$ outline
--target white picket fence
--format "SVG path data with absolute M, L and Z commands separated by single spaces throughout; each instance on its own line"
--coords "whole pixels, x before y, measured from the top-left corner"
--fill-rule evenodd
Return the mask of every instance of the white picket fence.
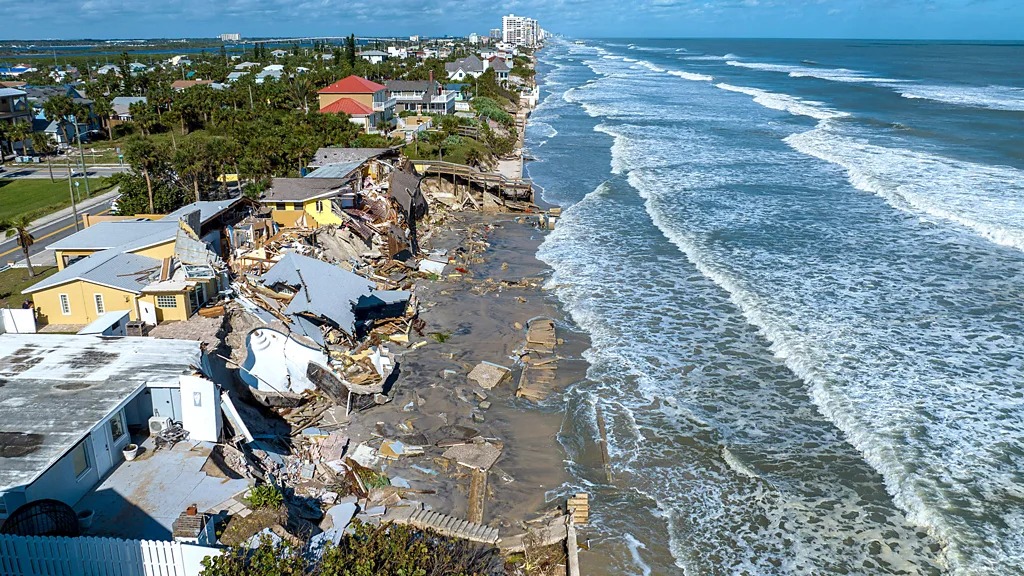
M 0 535 L 0 575 L 5 576 L 200 576 L 202 558 L 222 553 L 218 549 L 170 541 L 126 540 L 95 537 L 29 537 Z

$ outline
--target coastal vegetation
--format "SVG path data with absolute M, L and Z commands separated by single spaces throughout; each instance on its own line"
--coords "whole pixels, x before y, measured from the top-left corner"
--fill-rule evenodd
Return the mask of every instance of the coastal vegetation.
M 485 576 L 505 574 L 504 562 L 497 548 L 487 547 L 464 540 L 446 537 L 431 531 L 422 531 L 407 526 L 392 524 L 374 526 L 354 520 L 352 532 L 347 532 L 337 546 L 328 544 L 314 560 L 310 554 L 302 554 L 302 548 L 294 543 L 284 542 L 274 545 L 266 539 L 254 549 L 237 547 L 220 556 L 209 557 L 203 560 L 203 576 L 277 576 L 282 574 L 318 576 Z

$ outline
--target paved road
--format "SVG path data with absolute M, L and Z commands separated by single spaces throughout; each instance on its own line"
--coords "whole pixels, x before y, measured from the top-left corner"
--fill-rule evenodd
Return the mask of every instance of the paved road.
M 49 178 L 50 174 L 46 164 L 40 165 L 6 165 L 4 171 L 0 172 L 0 178 L 7 178 L 16 179 L 27 178 L 36 179 Z M 129 167 L 111 166 L 89 166 L 88 171 L 88 177 L 109 177 L 116 173 L 127 171 Z M 53 174 L 56 179 L 66 179 L 68 174 L 68 170 L 66 165 L 55 165 L 53 167 Z M 74 170 L 75 177 L 78 177 L 79 171 Z
M 35 256 L 46 250 L 49 245 L 76 232 L 74 216 L 68 215 L 64 217 L 32 229 L 35 242 L 30 249 L 30 255 Z M 10 262 L 23 260 L 23 253 L 14 239 L 4 239 L 0 244 L 0 269 Z M 89 208 L 79 209 L 79 215 L 86 213 L 92 215 L 109 213 L 111 198 L 94 205 L 85 204 Z M 53 265 L 52 254 L 48 254 L 45 260 L 37 256 L 32 265 L 47 266 Z

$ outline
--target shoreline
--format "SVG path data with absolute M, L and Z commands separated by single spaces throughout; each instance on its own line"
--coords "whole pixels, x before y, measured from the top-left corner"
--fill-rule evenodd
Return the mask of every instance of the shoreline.
M 508 214 L 489 215 L 468 213 L 453 218 L 431 243 L 433 249 L 446 248 L 451 250 L 468 240 L 488 242 L 481 261 L 465 268 L 469 273 L 450 279 L 419 283 L 416 290 L 422 304 L 421 318 L 426 322 L 425 333 L 451 333 L 451 337 L 442 343 L 426 340 L 426 346 L 402 354 L 404 373 L 393 403 L 374 412 L 405 421 L 411 417 L 437 425 L 469 427 L 504 444 L 501 456 L 495 466 L 483 523 L 503 528 L 503 536 L 516 533 L 519 523 L 564 505 L 564 488 L 570 479 L 565 466 L 565 450 L 558 441 L 564 414 L 550 407 L 568 385 L 584 376 L 587 365 L 581 354 L 590 345 L 584 334 L 571 329 L 556 297 L 541 286 L 551 270 L 535 256 L 544 233 L 524 222 L 524 217 Z M 517 352 L 524 345 L 527 321 L 538 316 L 556 319 L 559 363 L 555 381 L 547 401 L 538 404 L 516 397 L 515 390 L 522 368 Z M 511 380 L 488 391 L 465 379 L 472 367 L 483 360 L 512 368 Z M 440 510 L 464 518 L 468 510 L 467 485 L 457 480 L 436 479 L 445 495 L 456 497 L 447 502 L 423 500 Z M 529 278 L 529 286 L 503 287 L 501 282 L 516 282 Z M 408 412 L 404 411 L 410 401 L 418 404 Z M 482 402 L 490 402 L 486 410 L 479 409 Z M 483 401 L 475 393 L 487 395 Z

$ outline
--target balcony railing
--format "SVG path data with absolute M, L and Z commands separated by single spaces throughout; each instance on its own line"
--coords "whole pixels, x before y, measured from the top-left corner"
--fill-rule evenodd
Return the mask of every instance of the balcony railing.
M 397 103 L 397 98 L 392 97 L 382 101 L 375 100 L 372 107 L 374 111 L 384 111 L 389 109 L 393 109 Z

